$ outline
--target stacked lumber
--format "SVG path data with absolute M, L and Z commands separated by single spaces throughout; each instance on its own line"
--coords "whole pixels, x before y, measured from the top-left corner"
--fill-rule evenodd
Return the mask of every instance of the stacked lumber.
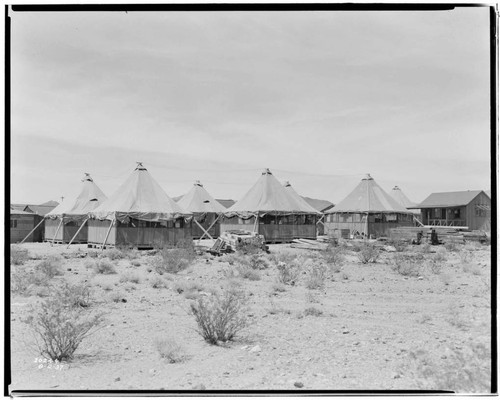
M 390 229 L 390 238 L 394 240 L 416 240 L 419 232 L 423 233 L 422 241 L 423 243 L 430 242 L 431 238 L 431 233 L 434 228 L 438 236 L 438 240 L 443 243 L 453 243 L 460 244 L 465 243 L 465 233 L 454 227 L 432 227 L 426 226 L 424 227 L 403 227 Z M 459 228 L 463 230 L 463 227 Z
M 294 239 L 292 242 L 291 246 L 292 248 L 296 248 L 312 250 L 324 250 L 327 248 L 328 244 L 325 242 L 320 242 L 316 240 L 300 239 Z

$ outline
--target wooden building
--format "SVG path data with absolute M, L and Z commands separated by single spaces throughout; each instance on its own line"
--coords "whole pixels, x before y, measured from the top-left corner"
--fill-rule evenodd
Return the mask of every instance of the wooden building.
M 471 191 L 464 191 L 433 193 L 426 198 L 423 202 L 415 206 L 421 210 L 423 224 L 430 226 L 449 226 L 460 227 L 471 230 L 481 230 L 487 232 L 491 231 L 491 199 L 483 190 L 473 190 Z
M 20 243 L 25 237 L 27 242 L 41 242 L 43 239 L 43 227 L 40 223 L 43 219 L 43 217 L 37 214 L 15 209 L 10 206 L 10 243 Z M 38 225 L 38 226 L 31 234 L 30 232 Z
M 79 194 L 75 200 L 69 200 L 65 201 L 60 204 L 45 216 L 45 241 L 60 243 L 87 243 L 88 237 L 88 227 L 86 224 L 88 217 L 87 213 L 94 209 L 107 198 L 87 172 L 82 182 L 83 182 L 81 190 Z
M 94 210 L 89 213 L 88 244 L 96 246 L 124 246 L 142 249 L 151 248 L 162 248 L 168 245 L 173 245 L 182 240 L 191 240 L 191 222 L 192 214 L 185 210 L 167 195 L 142 164 L 139 164 L 131 175 L 110 197 Z
M 177 202 L 183 209 L 193 214 L 193 220 L 191 226 L 191 235 L 193 239 L 208 238 L 217 238 L 220 234 L 220 216 L 227 209 L 210 195 L 199 181 L 196 181 L 190 191 L 180 198 Z
M 321 214 L 304 201 L 299 201 L 286 190 L 271 173 L 269 169 L 266 169 L 256 183 L 245 195 L 242 199 L 238 201 L 225 212 L 220 226 L 221 232 L 233 230 L 246 230 L 262 234 L 267 242 L 289 242 L 296 238 L 317 239 L 316 222 Z
M 373 238 L 388 236 L 391 228 L 406 226 L 413 226 L 413 216 L 412 212 L 401 205 L 382 189 L 368 173 L 349 195 L 331 209 L 325 212 L 325 233 L 331 236 L 347 238 L 354 236 Z

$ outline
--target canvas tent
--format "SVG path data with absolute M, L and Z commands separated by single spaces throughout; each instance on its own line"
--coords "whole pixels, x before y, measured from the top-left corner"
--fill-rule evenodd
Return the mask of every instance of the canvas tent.
M 269 169 L 266 169 L 256 183 L 244 196 L 225 212 L 221 225 L 221 232 L 241 229 L 253 231 L 264 235 L 266 242 L 288 242 L 296 238 L 316 238 L 316 221 L 321 214 L 302 199 L 300 200 L 290 194 L 278 181 L 272 174 Z
M 210 238 L 210 239 L 217 238 L 220 233 L 219 215 L 227 209 L 211 196 L 203 186 L 200 181 L 196 181 L 191 190 L 178 200 L 177 204 L 189 212 L 193 213 L 193 222 L 191 225 L 191 235 L 193 239 Z
M 342 237 L 349 237 L 354 234 L 358 234 L 364 237 L 372 237 L 389 236 L 389 229 L 404 226 L 413 226 L 413 216 L 411 212 L 401 205 L 382 189 L 368 173 L 349 195 L 331 209 L 325 212 L 326 216 L 325 227 L 326 233 L 333 236 Z
M 88 213 L 94 209 L 106 199 L 105 195 L 95 183 L 89 174 L 85 173 L 81 190 L 76 199 L 64 201 L 57 206 L 52 211 L 45 215 L 45 240 L 48 241 L 62 243 L 87 243 L 88 231 L 88 227 L 86 224 L 88 217 Z
M 10 209 L 10 243 L 17 243 L 22 241 L 35 242 L 42 242 L 43 228 L 41 222 L 44 218 L 36 214 L 20 210 L 17 210 L 11 206 Z
M 167 195 L 142 164 L 138 163 L 137 167 L 126 181 L 104 202 L 89 214 L 89 244 L 104 246 L 109 245 L 116 246 L 120 245 L 141 248 L 162 248 L 167 244 L 175 244 L 180 240 L 191 239 L 190 233 L 191 213 L 185 210 Z

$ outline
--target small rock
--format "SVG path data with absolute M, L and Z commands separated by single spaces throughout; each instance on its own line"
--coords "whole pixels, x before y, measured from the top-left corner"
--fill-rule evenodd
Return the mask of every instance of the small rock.
M 294 384 L 294 386 L 298 388 L 302 388 L 304 385 L 302 382 L 298 381 L 297 380 Z
M 348 330 L 344 330 L 343 329 L 342 334 L 347 334 L 351 332 Z
M 72 271 L 72 268 L 67 268 L 67 271 Z
M 121 379 L 122 378 L 119 377 L 115 378 L 115 382 L 121 381 Z
M 253 347 L 249 350 L 250 353 L 254 353 L 259 352 L 261 351 L 261 347 L 258 345 L 257 345 Z
M 122 304 L 123 303 L 126 303 L 128 301 L 125 299 L 121 299 Z

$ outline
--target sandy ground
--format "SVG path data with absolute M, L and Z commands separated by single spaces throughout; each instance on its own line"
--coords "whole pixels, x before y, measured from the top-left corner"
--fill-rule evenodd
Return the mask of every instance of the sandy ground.
M 12 390 L 187 390 L 204 388 L 208 390 L 402 390 L 434 389 L 435 381 L 446 369 L 455 369 L 450 352 L 469 348 L 471 343 L 491 344 L 490 281 L 490 246 L 468 246 L 472 259 L 465 266 L 459 252 L 448 252 L 441 272 L 437 274 L 426 271 L 421 277 L 405 277 L 392 270 L 390 264 L 394 253 L 383 252 L 376 264 L 361 264 L 354 252 L 348 252 L 341 272 L 333 273 L 322 290 L 310 290 L 305 287 L 305 274 L 294 287 L 287 285 L 285 292 L 275 292 L 277 269 L 273 266 L 260 272 L 261 280 L 236 279 L 249 298 L 246 313 L 249 324 L 234 341 L 222 346 L 209 345 L 199 335 L 194 317 L 189 313 L 191 300 L 173 289 L 181 282 L 196 282 L 204 286 L 206 292 L 223 289 L 227 282 L 224 271 L 230 268 L 224 257 L 199 256 L 193 266 L 175 275 L 167 274 L 169 288 L 153 289 L 150 282 L 157 273 L 149 265 L 152 256 L 137 252 L 135 259 L 114 260 L 118 274 L 98 275 L 85 264 L 90 259 L 86 245 L 62 246 L 28 242 L 21 246 L 29 250 L 31 258 L 25 265 L 33 267 L 49 254 L 64 255 L 64 275 L 53 278 L 54 284 L 62 280 L 74 283 L 86 281 L 92 286 L 94 302 L 92 308 L 105 311 L 106 315 L 104 327 L 85 340 L 78 349 L 73 360 L 57 370 L 39 362 L 39 355 L 31 349 L 28 325 L 22 322 L 32 304 L 42 301 L 45 297 L 11 295 Z M 169 363 L 160 357 L 155 345 L 155 339 L 172 338 L 182 347 L 183 362 Z M 431 379 L 423 379 L 412 363 L 412 353 L 425 351 L 431 362 L 439 366 Z M 269 246 L 271 253 L 290 252 L 307 257 L 315 251 L 294 249 L 286 244 Z M 119 281 L 127 272 L 140 276 L 139 283 Z M 312 306 L 323 312 L 320 316 L 304 316 L 303 311 Z M 112 302 L 111 297 L 118 294 L 127 302 Z M 489 369 L 490 360 L 482 360 L 484 368 Z

